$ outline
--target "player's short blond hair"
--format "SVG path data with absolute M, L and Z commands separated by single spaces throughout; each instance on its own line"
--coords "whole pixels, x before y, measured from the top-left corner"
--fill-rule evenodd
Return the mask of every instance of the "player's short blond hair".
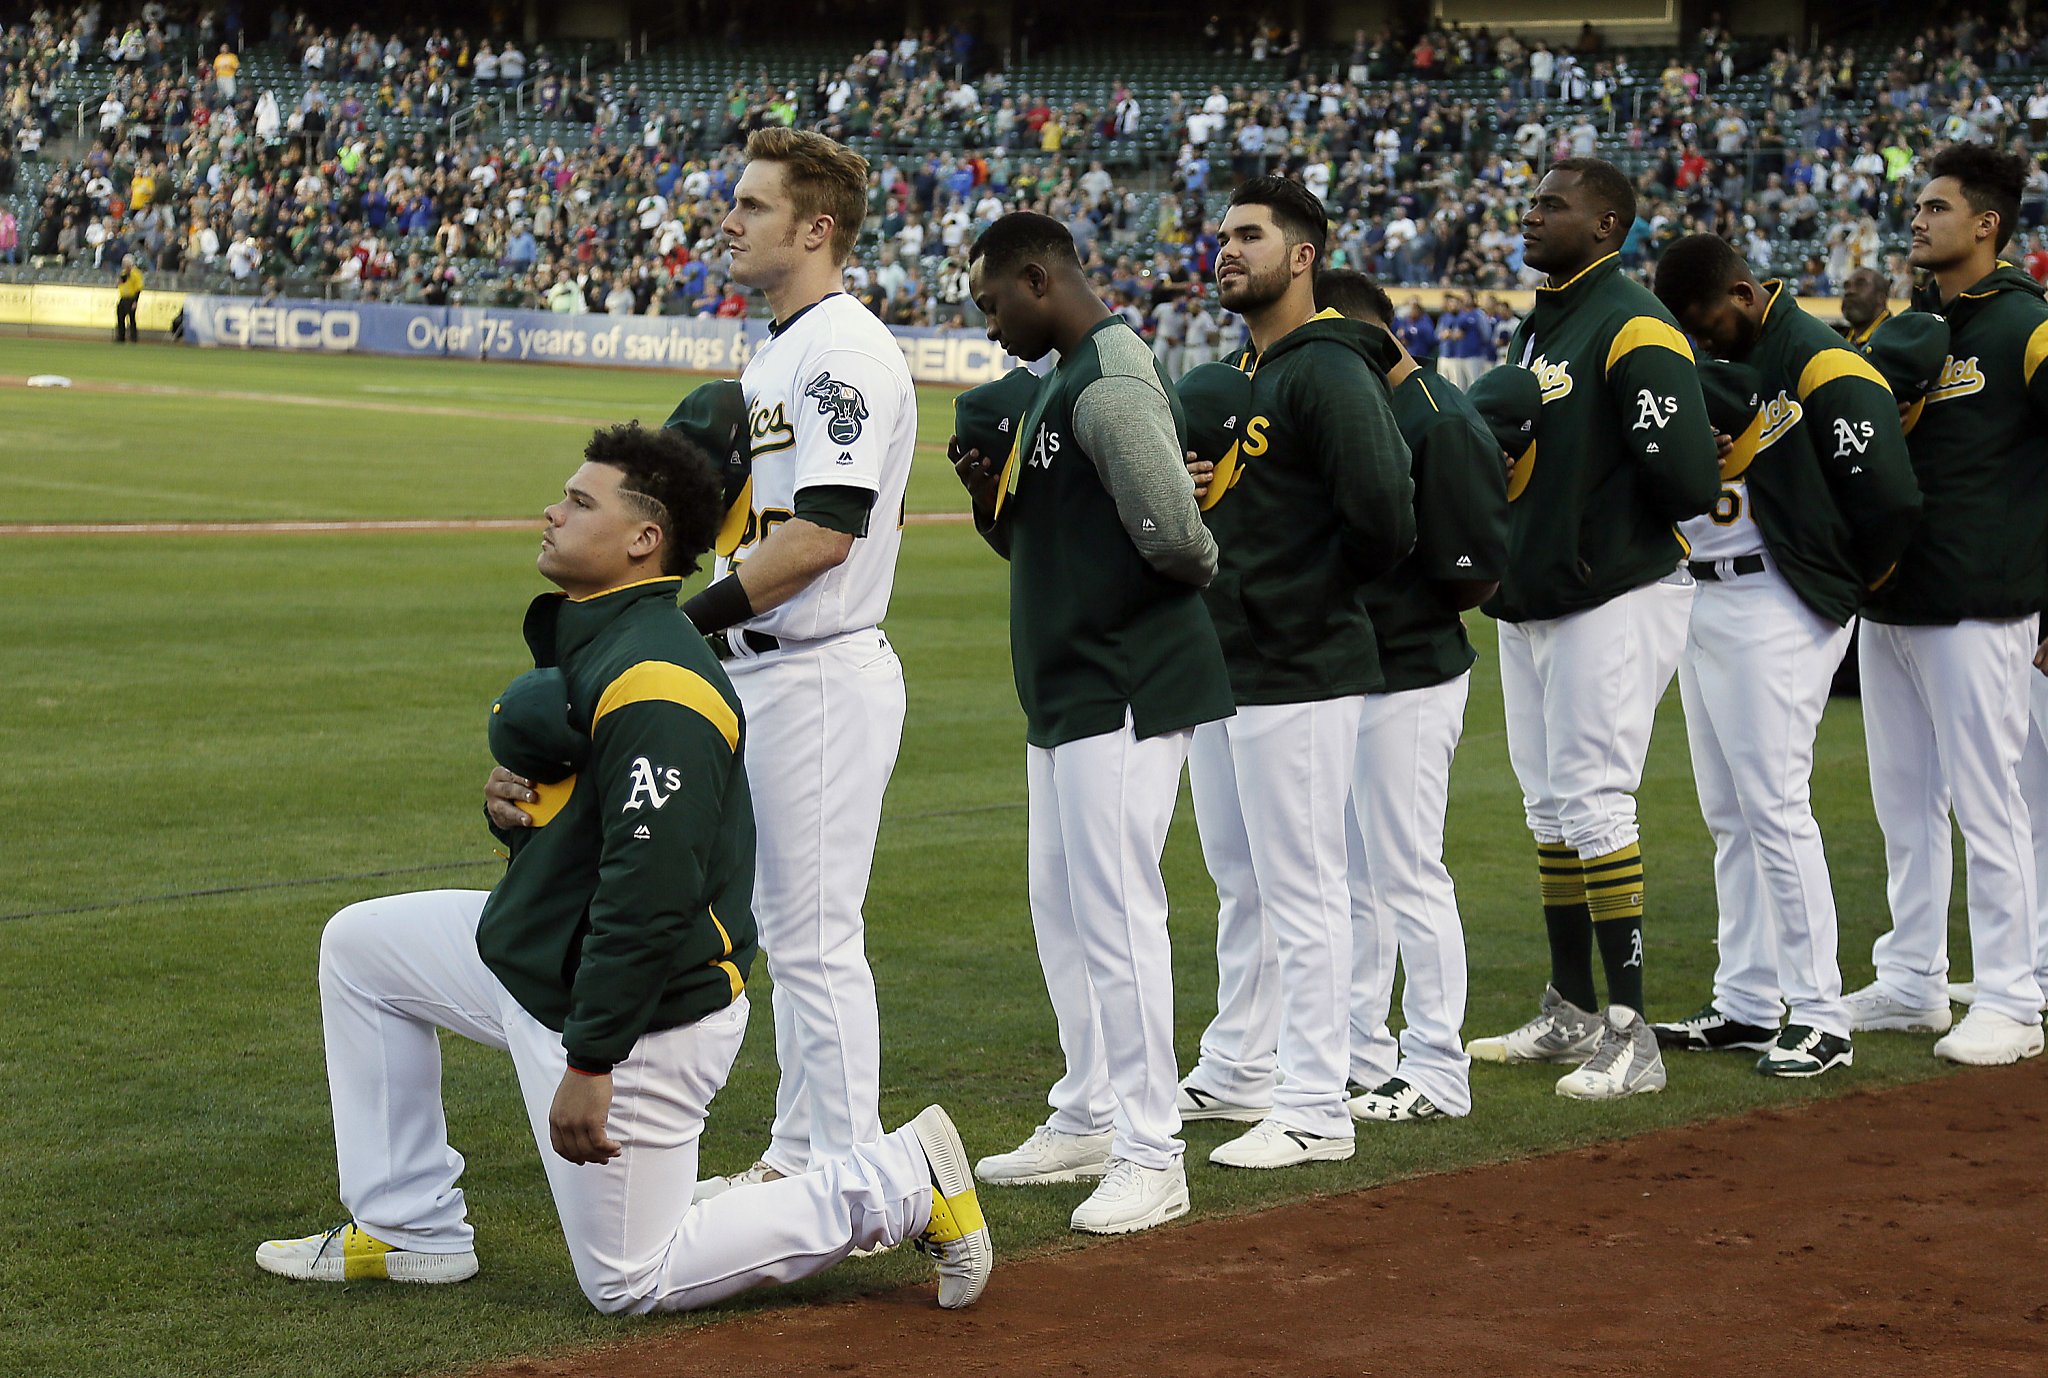
M 808 130 L 774 126 L 757 130 L 749 136 L 745 151 L 747 159 L 782 163 L 797 216 L 805 220 L 824 214 L 833 220 L 831 247 L 835 262 L 843 264 L 851 258 L 866 215 L 869 165 L 862 155 L 824 135 Z

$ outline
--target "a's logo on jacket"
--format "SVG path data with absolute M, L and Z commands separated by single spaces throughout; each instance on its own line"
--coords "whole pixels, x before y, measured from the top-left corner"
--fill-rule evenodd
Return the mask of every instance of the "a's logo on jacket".
M 839 381 L 824 372 L 805 390 L 804 396 L 817 400 L 820 413 L 829 417 L 827 433 L 837 445 L 850 445 L 860 436 L 863 422 L 871 415 L 861 394 L 854 386 Z
M 1837 418 L 1834 423 L 1834 435 L 1836 443 L 1835 458 L 1839 459 L 1866 453 L 1874 432 L 1873 424 L 1869 422 L 1852 423 L 1848 418 Z
M 1641 390 L 1637 399 L 1638 417 L 1631 430 L 1661 430 L 1678 411 L 1678 399 L 1674 396 L 1657 396 L 1646 388 Z
M 1536 375 L 1543 405 L 1565 398 L 1573 390 L 1573 380 L 1568 369 L 1568 361 L 1560 361 L 1553 364 L 1539 354 L 1527 364 L 1528 368 Z
M 1763 423 L 1755 449 L 1758 454 L 1768 448 L 1791 431 L 1803 419 L 1803 410 L 1799 402 L 1783 390 L 1763 405 Z
M 632 812 L 650 804 L 656 810 L 661 809 L 681 786 L 681 775 L 678 769 L 656 766 L 646 756 L 635 758 L 630 767 L 631 793 L 621 812 Z
M 1935 384 L 1925 400 L 1931 404 L 1981 392 L 1986 385 L 1979 367 L 1979 356 L 1973 356 L 1960 360 L 1952 356 L 1946 359 Z

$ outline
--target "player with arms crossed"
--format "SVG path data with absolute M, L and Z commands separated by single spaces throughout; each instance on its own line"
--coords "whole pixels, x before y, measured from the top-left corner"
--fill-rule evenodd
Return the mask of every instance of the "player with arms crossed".
M 1365 697 L 1384 683 L 1363 587 L 1395 566 L 1416 543 L 1408 452 L 1392 414 L 1385 372 L 1399 358 L 1391 338 L 1316 308 L 1314 282 L 1326 259 L 1328 226 L 1322 204 L 1299 183 L 1269 176 L 1252 179 L 1232 195 L 1215 270 L 1221 303 L 1248 322 L 1253 350 L 1239 362 L 1251 381 L 1236 459 L 1218 466 L 1203 502 L 1220 550 L 1219 574 L 1204 596 L 1224 647 L 1237 714 L 1198 729 L 1189 769 L 1204 857 L 1218 891 L 1219 1007 L 1179 1095 L 1183 1118 L 1257 1119 L 1250 1130 L 1212 1151 L 1212 1164 L 1270 1170 L 1354 1155 L 1355 1131 L 1345 1092 L 1352 966 L 1346 809 Z M 1257 990 L 1271 962 L 1278 991 Z M 1279 1007 L 1276 1043 L 1269 1010 Z
M 581 1289 L 605 1313 L 699 1308 L 760 1283 L 793 1280 L 828 1268 L 852 1251 L 916 1239 L 939 1255 L 941 1305 L 966 1306 L 983 1290 L 992 1257 L 958 1134 L 937 1106 L 800 1177 L 705 1201 L 696 1191 L 698 1147 L 709 1104 L 728 1077 L 747 1025 L 754 825 L 743 755 L 749 732 L 732 686 L 675 602 L 682 581 L 710 546 L 722 514 L 718 478 L 705 452 L 679 435 L 627 426 L 598 432 L 545 519 L 537 569 L 562 590 L 534 599 L 523 625 L 535 666 L 493 704 L 489 740 L 501 768 L 528 782 L 522 809 L 492 792 L 485 807 L 510 863 L 493 892 L 437 891 L 362 902 L 337 913 L 321 937 L 319 978 L 342 1199 L 351 1219 L 322 1234 L 262 1244 L 256 1260 L 264 1270 L 307 1281 L 453 1283 L 479 1269 L 441 1098 L 440 1028 L 510 1053 Z
M 917 427 L 914 390 L 901 352 L 884 326 L 840 285 L 865 213 L 867 165 L 859 155 L 816 133 L 779 128 L 756 131 L 722 231 L 731 245 L 731 277 L 766 294 L 776 317 L 770 338 L 749 360 L 740 380 L 750 420 L 751 496 L 747 528 L 734 552 L 716 563 L 717 580 L 688 601 L 684 609 L 724 659 L 762 747 L 747 759 L 761 829 L 755 903 L 770 974 L 780 1080 L 770 1145 L 739 1184 L 794 1174 L 877 1136 L 880 1055 L 875 983 L 865 955 L 863 914 L 884 793 L 897 756 L 906 706 L 900 662 L 878 625 L 887 611 L 901 538 L 900 517 Z
M 1664 1047 L 1763 1052 L 1756 1069 L 1770 1076 L 1813 1077 L 1854 1060 L 1837 956 L 1836 910 L 1821 833 L 1811 811 L 1810 780 L 1817 729 L 1861 600 L 1890 574 L 1913 531 L 1920 504 L 1893 393 L 1877 370 L 1831 329 L 1803 311 L 1785 282 L 1757 280 L 1737 252 L 1716 235 L 1684 237 L 1666 249 L 1657 266 L 1655 293 L 1692 337 L 1719 360 L 1739 361 L 1743 414 L 1721 468 L 1723 490 L 1712 511 L 1683 524 L 1696 590 L 1680 674 L 1696 788 L 1715 847 L 1719 963 L 1712 998 L 1694 1017 L 1654 1027 Z M 1711 362 L 1702 370 L 1712 392 L 1731 366 Z
M 1498 1062 L 1583 1063 L 1557 1083 L 1560 1095 L 1601 1100 L 1662 1089 L 1666 1075 L 1654 1036 L 1643 1019 L 1643 875 L 1634 792 L 1640 783 L 1657 703 L 1671 680 L 1684 641 L 1693 582 L 1677 565 L 1686 550 L 1672 523 L 1708 510 L 1720 492 L 1716 448 L 1688 343 L 1655 297 L 1624 275 L 1618 252 L 1635 215 L 1635 194 L 1626 176 L 1604 160 L 1568 159 L 1555 163 L 1535 190 L 1523 220 L 1525 260 L 1550 278 L 1511 342 L 1508 364 L 1535 372 L 1543 400 L 1534 449 L 1520 459 L 1510 483 L 1509 555 L 1499 594 L 1485 606 L 1497 618 L 1509 753 L 1536 843 L 1552 975 L 1536 1019 L 1504 1036 L 1474 1040 L 1466 1049 L 1473 1058 Z M 1591 957 L 1597 942 L 1610 997 L 1604 1022 L 1597 1014 Z
M 1186 427 L 1160 361 L 1092 292 L 1065 226 L 1046 216 L 1017 211 L 991 224 L 970 251 L 970 290 L 994 340 L 1027 361 L 1058 351 L 1058 364 L 1040 384 L 1024 371 L 961 397 L 952 452 L 983 536 L 1010 563 L 1012 668 L 1027 722 L 1028 844 L 1031 917 L 1067 1069 L 1048 1097 L 1054 1114 L 1018 1149 L 981 1160 L 975 1174 L 992 1185 L 1103 1179 L 1070 1219 L 1075 1230 L 1126 1234 L 1185 1214 L 1189 1201 L 1175 1103 L 1171 957 L 1160 859 L 1194 729 L 1232 712 L 1222 653 L 1197 591 L 1215 575 L 1216 553 L 1182 462 Z M 990 404 L 1001 413 L 993 426 L 974 427 L 967 418 Z M 1000 474 L 994 472 L 1003 425 L 1011 427 Z
M 1975 999 L 1964 1021 L 1934 1045 L 1936 1056 L 1963 1063 L 2006 1064 L 2042 1052 L 2041 991 L 2035 972 L 2036 877 L 2030 819 L 2018 776 L 2026 740 L 2038 614 L 2048 590 L 2048 304 L 2029 274 L 1996 258 L 2015 230 L 2029 166 L 2025 155 L 1958 143 L 1935 154 L 1916 204 L 1909 261 L 1932 275 L 1932 300 L 1950 328 L 1949 359 L 1907 440 L 1925 504 L 1923 521 L 1892 577 L 1869 598 L 1858 648 L 1873 802 L 1886 843 L 1892 929 L 1874 945 L 1875 982 L 1847 997 L 1854 1028 L 1943 1032 L 1953 1021 L 1946 988 L 1948 913 L 1952 876 L 1949 810 L 1964 837 Z

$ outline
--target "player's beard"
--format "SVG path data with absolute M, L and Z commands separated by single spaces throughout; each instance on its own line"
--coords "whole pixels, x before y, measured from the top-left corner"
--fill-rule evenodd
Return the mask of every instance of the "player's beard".
M 1287 265 L 1284 261 L 1263 274 L 1251 272 L 1248 268 L 1235 288 L 1223 288 L 1219 282 L 1219 300 L 1225 308 L 1240 315 L 1272 305 L 1285 295 L 1291 280 Z

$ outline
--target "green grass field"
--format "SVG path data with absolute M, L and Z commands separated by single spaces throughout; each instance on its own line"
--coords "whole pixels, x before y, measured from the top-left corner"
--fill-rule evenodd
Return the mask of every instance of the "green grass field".
M 342 904 L 395 889 L 490 885 L 497 869 L 479 814 L 485 705 L 524 664 L 518 619 L 540 582 L 530 532 L 0 539 L 6 887 L 0 906 L 0 1217 L 0 1373 L 157 1375 L 435 1372 L 701 1324 L 706 1318 L 603 1320 L 577 1294 L 505 1057 L 447 1039 L 447 1095 L 485 1272 L 460 1289 L 310 1288 L 258 1273 L 250 1255 L 261 1238 L 320 1229 L 339 1218 L 313 970 L 320 926 Z M 0 390 L 0 523 L 535 516 L 574 466 L 589 425 L 634 417 L 657 422 L 697 379 L 626 372 L 211 352 L 0 338 L 0 376 L 59 371 L 85 384 L 153 385 L 157 392 Z M 1022 724 L 1008 676 L 1003 568 L 967 527 L 924 524 L 907 532 L 889 629 L 906 665 L 911 708 L 868 899 L 869 941 L 883 1008 L 885 1123 L 942 1100 L 977 1154 L 1011 1146 L 1040 1118 L 1058 1057 L 1025 906 Z M 1475 1068 L 1476 1113 L 1453 1124 L 1365 1129 L 1355 1160 L 1274 1174 L 1231 1174 L 1204 1161 L 1228 1126 L 1192 1126 L 1186 1134 L 1196 1215 L 1228 1213 L 1770 1105 L 1943 1074 L 1923 1036 L 1862 1036 L 1855 1069 L 1810 1087 L 1757 1078 L 1745 1058 L 1677 1058 L 1667 1093 L 1608 1106 L 1560 1101 L 1546 1069 Z M 1448 861 L 1459 882 L 1472 960 L 1469 1032 L 1496 1032 L 1530 1014 L 1545 971 L 1530 846 L 1506 755 L 1491 628 L 1474 619 L 1481 654 L 1454 784 Z M 1676 691 L 1664 704 L 1641 798 L 1650 886 L 1649 966 L 1653 1016 L 1688 1014 L 1706 995 L 1713 961 L 1710 847 L 1693 798 Z M 1884 913 L 1881 844 L 1870 810 L 1857 704 L 1835 702 L 1823 727 L 1815 792 L 1842 908 L 1844 975 L 1861 985 Z M 1169 845 L 1181 1062 L 1188 1065 L 1214 998 L 1213 899 L 1184 802 Z M 754 1028 L 705 1138 L 707 1172 L 743 1167 L 764 1143 L 774 1088 L 766 974 L 756 966 Z M 1063 1247 L 1079 1187 L 983 1193 L 1000 1254 Z M 912 511 L 954 510 L 958 488 L 939 455 L 951 416 L 945 391 L 926 389 Z M 903 1250 L 740 1306 L 842 1296 L 927 1277 L 922 1259 Z

